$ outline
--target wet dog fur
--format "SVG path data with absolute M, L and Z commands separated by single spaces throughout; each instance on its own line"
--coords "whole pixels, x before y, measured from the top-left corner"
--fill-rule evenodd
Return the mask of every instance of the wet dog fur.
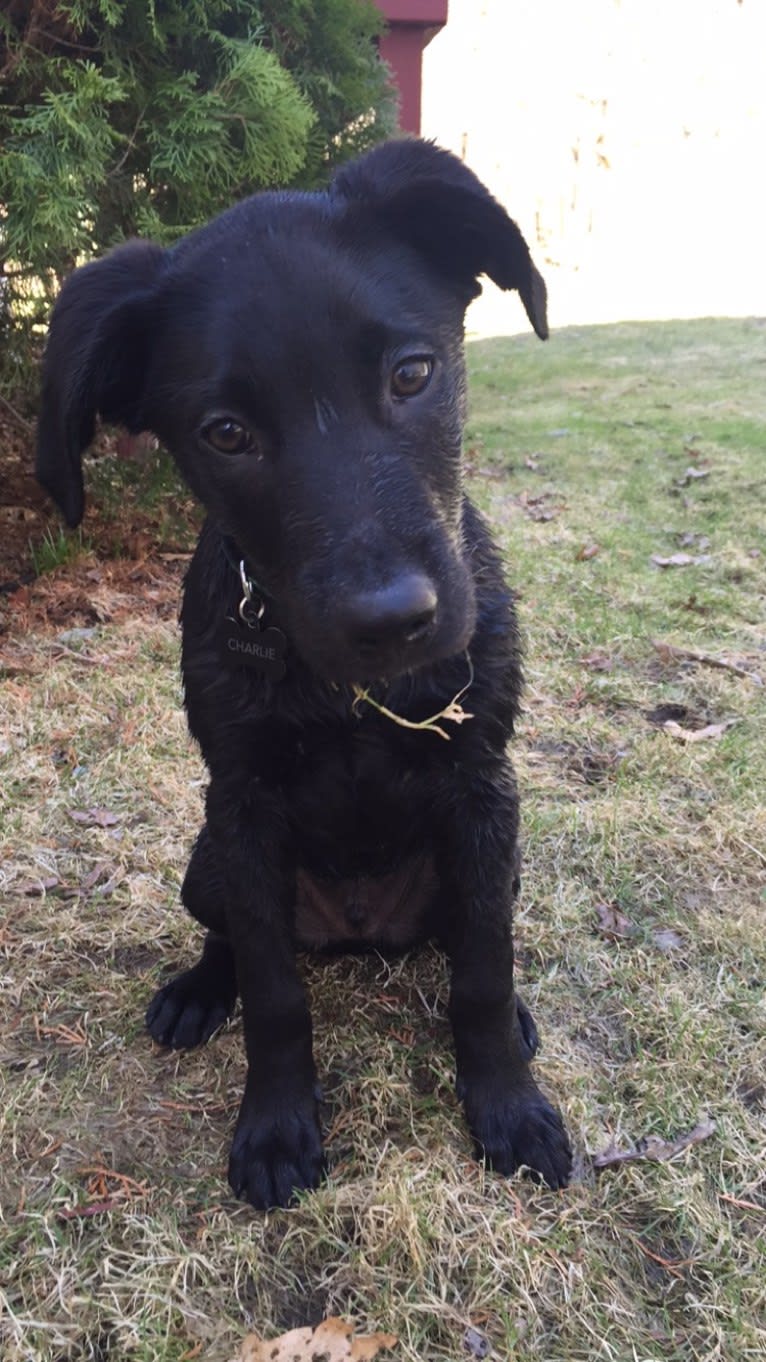
M 567 1183 L 572 1159 L 564 1125 L 531 1076 L 536 1028 L 513 988 L 512 904 L 518 889 L 518 797 L 507 750 L 519 703 L 520 660 L 512 597 L 490 532 L 462 489 L 462 435 L 465 416 L 464 313 L 483 273 L 520 296 L 537 335 L 547 336 L 545 288 L 517 226 L 463 163 L 429 143 L 404 139 L 385 144 L 339 170 L 326 193 L 261 192 L 168 249 L 135 240 L 73 273 L 56 303 L 46 352 L 37 472 L 71 526 L 84 514 L 81 455 L 93 438 L 95 417 L 159 436 L 208 514 L 185 584 L 182 614 L 182 669 L 189 725 L 210 770 L 205 817 L 182 888 L 183 903 L 207 931 L 200 961 L 161 989 L 147 1010 L 148 1031 L 161 1044 L 184 1049 L 207 1041 L 242 999 L 248 1070 L 228 1168 L 232 1190 L 259 1208 L 286 1205 L 301 1189 L 316 1187 L 324 1167 L 310 1015 L 295 956 L 299 947 L 401 947 L 436 934 L 449 955 L 457 1085 L 478 1155 L 505 1175 L 525 1164 L 555 1188 Z M 242 562 L 261 620 L 242 637 L 284 640 L 284 676 L 277 680 L 222 650 L 222 629 L 238 627 Z M 412 725 L 442 711 L 471 678 L 463 724 L 441 721 L 450 737 L 400 724 L 357 696 L 359 688 Z

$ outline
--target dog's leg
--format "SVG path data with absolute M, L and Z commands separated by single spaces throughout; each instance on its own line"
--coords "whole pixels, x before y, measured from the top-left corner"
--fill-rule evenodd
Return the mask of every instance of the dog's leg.
M 181 897 L 187 909 L 197 920 L 210 929 L 206 938 L 201 959 L 194 967 L 183 972 L 157 992 L 146 1013 L 146 1023 L 151 1035 L 158 1043 L 175 1048 L 190 1048 L 205 1043 L 233 1012 L 237 994 L 236 976 L 233 955 L 226 936 L 225 887 L 207 829 L 203 827 L 194 847 L 181 892 Z
M 317 1186 L 325 1166 L 318 1117 L 311 1020 L 305 992 L 297 970 L 291 927 L 295 900 L 295 867 L 280 800 L 253 779 L 243 788 L 213 779 L 208 792 L 208 824 L 225 875 L 228 928 L 242 1001 L 248 1073 L 229 1160 L 229 1180 L 234 1192 L 260 1209 L 288 1205 L 298 1191 Z
M 458 1089 L 480 1157 L 506 1176 L 524 1164 L 555 1188 L 567 1184 L 571 1170 L 571 1150 L 561 1118 L 539 1090 L 530 1072 L 529 1060 L 537 1038 L 527 1010 L 518 1005 L 513 985 L 512 909 L 516 863 L 517 800 L 511 767 L 502 763 L 493 775 L 457 776 L 450 789 L 449 804 L 436 831 L 437 856 L 447 916 L 446 937 L 453 970 L 449 1008 L 455 1041 Z
M 226 901 L 225 882 L 213 842 L 205 823 L 197 837 L 181 889 L 181 899 L 188 912 L 205 927 L 223 937 L 227 936 Z
M 156 993 L 147 1010 L 146 1024 L 153 1039 L 162 1045 L 177 1049 L 191 1048 L 206 1043 L 232 1014 L 237 994 L 236 974 L 231 946 L 225 938 L 211 931 L 206 935 L 201 958 L 196 965 L 178 975 Z

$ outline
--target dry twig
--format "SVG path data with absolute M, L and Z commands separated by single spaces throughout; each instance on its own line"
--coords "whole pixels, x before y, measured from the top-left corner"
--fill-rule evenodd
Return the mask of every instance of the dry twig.
M 739 676 L 746 677 L 758 686 L 763 685 L 762 678 L 757 673 L 727 659 L 718 657 L 692 649 L 677 646 L 662 640 L 654 639 L 651 644 L 660 654 L 664 660 L 676 659 L 693 661 L 710 667 L 730 671 Z

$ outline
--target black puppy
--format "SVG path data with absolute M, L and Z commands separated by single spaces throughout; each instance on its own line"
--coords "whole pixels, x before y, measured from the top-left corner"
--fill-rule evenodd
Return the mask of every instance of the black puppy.
M 518 798 L 506 750 L 517 709 L 521 673 L 512 601 L 491 536 L 462 489 L 461 440 L 465 406 L 463 319 L 481 273 L 518 292 L 537 335 L 546 338 L 545 288 L 518 227 L 459 160 L 423 141 L 401 140 L 381 146 L 339 171 L 327 193 L 260 193 L 168 249 L 133 241 L 73 274 L 55 307 L 45 364 L 37 475 L 74 526 L 84 513 L 80 454 L 92 439 L 95 417 L 158 434 L 209 513 L 187 579 L 182 613 L 184 685 L 189 724 L 210 770 L 205 819 L 183 884 L 183 903 L 208 930 L 200 962 L 163 988 L 148 1008 L 148 1030 L 162 1044 L 183 1048 L 205 1042 L 242 997 L 248 1074 L 228 1169 L 232 1188 L 259 1208 L 287 1204 L 297 1190 L 316 1186 L 323 1170 L 310 1013 L 296 965 L 296 946 L 404 946 L 435 932 L 451 959 L 450 1013 L 456 1049 L 458 1086 L 478 1153 L 503 1174 L 527 1164 L 556 1188 L 568 1182 L 572 1157 L 563 1124 L 530 1075 L 536 1030 L 513 989 L 512 903 L 518 888 Z M 470 680 L 462 700 L 470 718 L 436 720 L 449 739 L 416 725 L 445 710 Z

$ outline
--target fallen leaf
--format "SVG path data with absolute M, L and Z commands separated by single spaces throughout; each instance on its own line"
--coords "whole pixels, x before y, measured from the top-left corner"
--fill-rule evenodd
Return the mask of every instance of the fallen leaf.
M 710 474 L 710 470 L 697 468 L 693 466 L 689 466 L 681 477 L 677 481 L 677 486 L 682 487 L 687 486 L 693 481 L 707 478 Z
M 340 1317 L 329 1317 L 314 1328 L 308 1327 L 294 1329 L 274 1339 L 265 1340 L 253 1333 L 244 1338 L 239 1354 L 231 1362 L 320 1362 L 365 1362 L 376 1357 L 381 1349 L 394 1347 L 398 1341 L 397 1336 L 383 1333 L 355 1336 L 353 1327 Z
M 679 552 L 668 557 L 664 557 L 656 554 L 651 556 L 651 561 L 658 566 L 665 568 L 673 566 L 686 566 L 692 564 L 694 560 L 693 556 L 688 554 Z
M 640 1138 L 633 1149 L 620 1149 L 613 1140 L 601 1153 L 592 1157 L 593 1166 L 597 1169 L 637 1160 L 658 1161 L 669 1161 L 685 1149 L 710 1137 L 716 1130 L 716 1124 L 710 1120 L 703 1120 L 688 1133 L 681 1135 L 670 1141 L 666 1141 L 657 1136 L 651 1135 Z
M 545 491 L 533 494 L 525 489 L 514 499 L 527 517 L 536 522 L 550 522 L 566 506 L 562 503 L 551 506 L 551 502 L 556 493 Z
M 678 552 L 666 557 L 659 555 L 651 555 L 651 561 L 660 568 L 680 567 L 692 565 L 701 565 L 710 561 L 709 555 L 702 555 L 694 556 L 684 553 Z
M 598 903 L 595 910 L 599 920 L 599 929 L 604 936 L 611 940 L 624 940 L 636 934 L 636 927 L 615 905 L 606 903 Z
M 490 1344 L 485 1335 L 471 1325 L 465 1331 L 463 1338 L 463 1346 L 465 1350 L 475 1357 L 481 1359 L 486 1358 L 490 1351 Z
M 731 726 L 738 722 L 736 718 L 713 724 L 709 724 L 701 728 L 694 730 L 686 728 L 673 719 L 668 719 L 661 726 L 664 730 L 681 741 L 688 743 L 720 738 Z
M 691 531 L 683 533 L 680 537 L 679 542 L 681 548 L 695 547 L 701 552 L 707 551 L 710 547 L 711 542 L 708 536 L 695 532 Z
M 104 863 L 97 863 L 82 880 L 79 887 L 81 892 L 88 893 L 99 885 L 99 893 L 111 892 L 112 879 L 117 876 L 117 868 Z
M 581 661 L 583 665 L 594 671 L 607 672 L 611 671 L 613 667 L 613 659 L 605 652 L 601 650 L 597 650 L 592 653 L 582 658 Z
M 64 631 L 56 636 L 54 643 L 69 646 L 80 643 L 85 643 L 90 641 L 97 637 L 98 631 L 96 626 L 74 628 Z
M 693 611 L 699 614 L 706 615 L 710 613 L 711 607 L 698 601 L 696 593 L 692 593 L 683 604 L 681 608 L 689 611 Z
M 676 932 L 672 929 L 666 928 L 652 931 L 652 937 L 655 944 L 662 953 L 668 954 L 683 947 L 684 943 L 683 938 Z
M 575 561 L 587 561 L 595 557 L 600 551 L 600 545 L 593 543 L 581 546 L 575 556 Z
M 43 878 L 21 882 L 15 886 L 15 892 L 21 895 L 32 897 L 40 897 L 49 890 L 54 889 L 59 883 L 57 876 L 50 876 Z
M 98 826 L 104 828 L 114 826 L 119 823 L 119 816 L 103 808 L 92 808 L 87 810 L 70 810 L 69 815 L 72 820 L 80 824 L 88 826 Z

